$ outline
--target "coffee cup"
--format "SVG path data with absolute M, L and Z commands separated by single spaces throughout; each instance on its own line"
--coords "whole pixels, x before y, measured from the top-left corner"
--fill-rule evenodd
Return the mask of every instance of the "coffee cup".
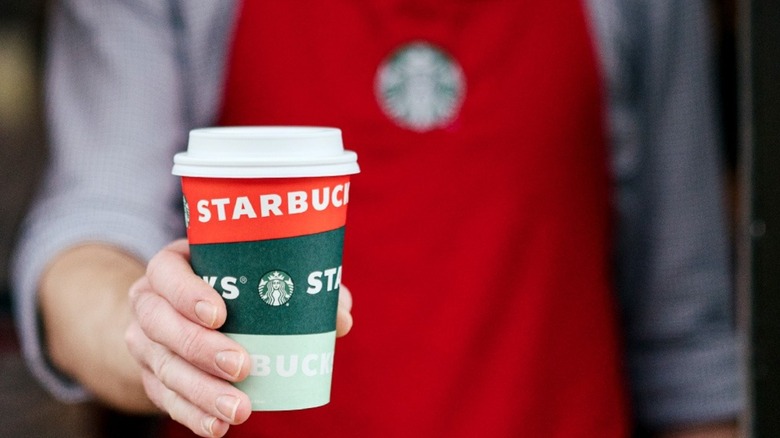
M 181 177 L 185 217 L 193 270 L 221 295 L 227 305 L 227 320 L 220 330 L 246 348 L 251 357 L 250 376 L 235 385 L 248 394 L 255 411 L 295 410 L 322 406 L 329 402 L 335 343 L 335 324 L 342 270 L 341 262 L 351 175 L 359 172 L 356 153 L 344 150 L 340 129 L 324 127 L 272 126 L 268 127 L 222 127 L 195 129 L 190 132 L 187 151 L 175 155 L 172 173 Z

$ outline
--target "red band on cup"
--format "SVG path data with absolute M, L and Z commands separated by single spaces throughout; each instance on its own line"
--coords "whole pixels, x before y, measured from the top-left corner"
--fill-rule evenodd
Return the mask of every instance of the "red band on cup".
M 262 240 L 300 236 L 333 230 L 344 226 L 349 198 L 349 175 L 332 177 L 262 179 L 240 178 L 212 178 L 182 177 L 182 187 L 186 205 L 188 221 L 188 237 L 191 244 L 223 243 Z

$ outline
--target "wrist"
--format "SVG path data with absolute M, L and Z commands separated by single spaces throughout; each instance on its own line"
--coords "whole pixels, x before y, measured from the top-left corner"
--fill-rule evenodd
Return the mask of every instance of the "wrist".
M 127 295 L 129 285 L 144 274 L 144 266 L 135 258 L 115 248 L 101 244 L 88 244 L 67 250 L 56 257 L 42 277 L 38 297 L 46 350 L 53 365 L 64 374 L 78 382 L 99 399 L 118 409 L 135 412 L 150 412 L 154 406 L 146 399 L 140 380 L 140 368 L 130 356 L 124 342 L 124 332 L 131 318 Z

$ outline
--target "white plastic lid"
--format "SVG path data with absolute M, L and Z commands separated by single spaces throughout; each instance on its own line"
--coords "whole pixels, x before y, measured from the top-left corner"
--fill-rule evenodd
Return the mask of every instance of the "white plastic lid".
M 340 129 L 328 127 L 280 126 L 253 126 L 249 127 L 219 127 L 195 129 L 190 131 L 187 151 L 175 154 L 172 174 L 182 176 L 234 178 L 271 178 L 345 175 L 358 173 L 357 153 L 344 150 Z

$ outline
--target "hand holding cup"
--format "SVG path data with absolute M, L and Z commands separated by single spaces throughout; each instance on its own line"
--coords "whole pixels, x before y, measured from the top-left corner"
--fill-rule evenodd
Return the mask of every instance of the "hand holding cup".
M 229 426 L 245 422 L 251 411 L 251 404 L 247 395 L 229 383 L 244 380 L 249 372 L 250 357 L 242 346 L 216 330 L 224 323 L 226 316 L 225 304 L 213 288 L 192 272 L 189 262 L 189 248 L 186 240 L 178 240 L 162 250 L 149 262 L 146 275 L 134 284 L 130 291 L 132 309 L 135 319 L 127 330 L 126 338 L 130 351 L 143 368 L 143 382 L 148 396 L 162 410 L 200 436 L 224 436 Z M 343 285 L 340 292 L 336 324 L 338 337 L 345 335 L 352 327 L 351 307 L 353 298 Z

